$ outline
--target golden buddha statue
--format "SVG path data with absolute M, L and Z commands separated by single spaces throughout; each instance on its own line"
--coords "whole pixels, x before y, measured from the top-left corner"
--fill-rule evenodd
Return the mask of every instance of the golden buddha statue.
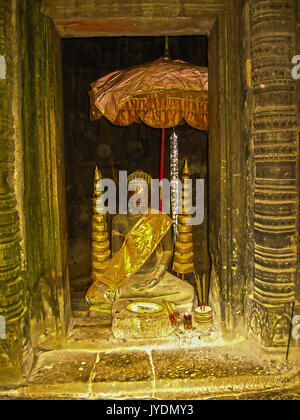
M 115 216 L 112 222 L 112 258 L 111 263 L 106 272 L 92 285 L 87 294 L 87 300 L 90 305 L 101 307 L 107 311 L 108 304 L 121 299 L 130 300 L 162 302 L 167 299 L 180 313 L 191 312 L 194 298 L 194 290 L 191 285 L 168 272 L 172 261 L 173 245 L 171 225 L 173 221 L 166 215 L 161 213 L 155 214 L 142 208 L 135 215 L 130 211 L 126 214 L 122 214 Z M 148 202 L 149 194 L 151 190 L 151 177 L 144 172 L 138 171 L 128 176 L 128 182 L 131 186 L 130 198 L 138 192 L 140 198 L 137 202 L 137 208 L 140 202 Z

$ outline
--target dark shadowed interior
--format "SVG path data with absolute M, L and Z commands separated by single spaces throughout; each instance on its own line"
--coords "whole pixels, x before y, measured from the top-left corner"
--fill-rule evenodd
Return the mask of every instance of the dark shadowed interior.
M 161 132 L 142 123 L 134 124 L 127 127 L 118 127 L 113 125 L 104 118 L 92 123 L 89 118 L 89 100 L 88 93 L 91 83 L 110 72 L 152 61 L 163 55 L 165 41 L 164 37 L 105 37 L 84 39 L 68 39 L 63 41 L 64 108 L 65 112 L 65 151 L 67 182 L 67 204 L 70 281 L 75 280 L 90 275 L 91 247 L 91 234 L 93 183 L 94 170 L 97 164 L 104 177 L 112 178 L 118 186 L 119 171 L 133 172 L 140 169 L 148 173 L 154 178 L 159 178 L 160 152 L 160 142 Z M 208 158 L 208 137 L 206 132 L 199 131 L 184 124 L 175 128 L 179 141 L 179 169 L 183 167 L 184 159 L 188 158 L 191 178 L 205 179 L 207 188 Z M 182 36 L 180 37 L 171 37 L 169 41 L 171 59 L 181 59 L 196 65 L 207 66 L 207 36 Z M 196 271 L 201 272 L 209 272 L 209 259 L 207 249 L 207 201 L 206 199 L 205 220 L 202 225 L 194 227 L 193 235 Z M 166 148 L 165 177 L 169 178 L 169 140 L 173 129 L 166 129 Z M 82 292 L 86 285 L 84 281 Z

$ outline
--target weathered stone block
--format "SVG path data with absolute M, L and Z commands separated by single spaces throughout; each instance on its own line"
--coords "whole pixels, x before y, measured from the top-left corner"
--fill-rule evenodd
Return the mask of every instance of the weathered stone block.
M 141 394 L 144 396 L 150 396 L 153 388 L 153 374 L 149 356 L 145 351 L 125 351 L 121 352 L 116 352 L 100 354 L 100 361 L 95 365 L 94 376 L 92 382 L 92 388 L 94 393 L 103 394 L 107 396 L 111 394 L 115 396 L 117 395 L 138 398 Z
M 115 337 L 119 339 L 128 339 L 151 338 L 165 337 L 170 335 L 175 331 L 165 311 L 154 314 L 139 314 L 131 312 L 126 309 L 127 305 L 135 301 L 133 300 L 119 300 L 114 303 L 112 313 L 113 314 L 112 331 Z
M 61 393 L 66 395 L 79 394 L 88 394 L 90 377 L 96 360 L 97 354 L 88 352 L 76 351 L 56 351 L 45 353 L 40 355 L 37 363 L 24 390 L 25 395 L 40 395 L 52 393 L 53 397 L 57 393 Z

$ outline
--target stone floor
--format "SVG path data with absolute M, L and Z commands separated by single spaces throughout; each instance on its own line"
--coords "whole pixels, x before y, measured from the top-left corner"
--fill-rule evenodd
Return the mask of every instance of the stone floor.
M 292 348 L 289 361 L 285 362 L 285 349 L 278 349 L 267 352 L 259 347 L 251 340 L 232 345 L 214 345 L 192 346 L 185 344 L 180 347 L 170 347 L 165 343 L 145 343 L 140 346 L 138 342 L 119 343 L 118 347 L 114 346 L 101 349 L 90 342 L 90 348 L 85 348 L 88 341 L 79 339 L 79 330 L 77 330 L 77 342 L 68 341 L 63 348 L 54 350 L 42 350 L 29 377 L 25 383 L 19 386 L 0 389 L 0 399 L 94 399 L 116 400 L 127 399 L 152 400 L 239 399 L 300 399 L 300 371 L 299 348 Z M 101 330 L 98 330 L 98 340 L 100 341 Z M 82 330 L 87 334 L 88 326 Z
M 177 399 L 181 400 L 196 399 L 300 399 L 300 382 L 299 367 L 296 363 L 279 360 L 278 354 L 268 360 L 250 357 L 245 352 L 245 345 L 235 347 L 227 346 L 221 347 L 184 349 L 165 349 L 114 351 L 93 351 L 63 350 L 46 352 L 41 354 L 27 382 L 23 385 L 14 389 L 1 390 L 0 399 L 142 399 Z

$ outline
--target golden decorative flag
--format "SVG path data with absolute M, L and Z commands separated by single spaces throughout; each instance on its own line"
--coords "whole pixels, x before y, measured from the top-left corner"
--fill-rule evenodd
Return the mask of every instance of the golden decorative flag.
M 167 214 L 160 213 L 158 214 L 144 214 L 127 234 L 121 248 L 115 256 L 110 261 L 105 271 L 94 278 L 95 282 L 90 288 L 86 296 L 92 298 L 100 283 L 107 285 L 112 291 L 116 290 L 128 281 L 141 268 L 151 255 L 159 244 L 170 228 L 173 222 Z

